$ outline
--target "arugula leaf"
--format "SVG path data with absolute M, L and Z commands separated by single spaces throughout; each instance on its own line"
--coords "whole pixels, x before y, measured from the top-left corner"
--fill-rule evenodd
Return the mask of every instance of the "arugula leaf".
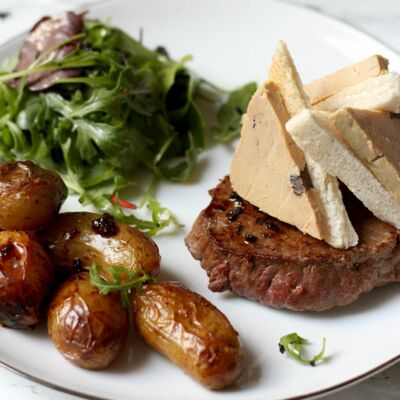
M 247 106 L 252 96 L 255 92 L 257 88 L 257 84 L 253 82 L 231 92 L 228 97 L 227 101 L 219 108 L 217 115 L 217 123 L 219 124 L 212 129 L 215 139 L 222 142 L 227 142 L 240 135 L 241 125 L 241 117 L 246 112 Z
M 114 292 L 119 292 L 120 294 L 123 307 L 128 308 L 129 306 L 129 296 L 133 288 L 137 292 L 141 291 L 144 284 L 155 281 L 156 280 L 144 272 L 139 273 L 132 271 L 125 267 L 100 266 L 93 264 L 89 270 L 89 278 L 91 285 L 97 288 L 100 294 L 105 295 Z M 101 275 L 102 273 L 107 275 L 108 279 L 104 279 Z
M 164 68 L 160 69 L 159 74 L 159 78 L 163 88 L 164 97 L 166 95 L 174 84 L 176 84 L 176 77 L 180 72 L 185 70 L 186 63 L 192 60 L 192 56 L 186 54 L 180 61 L 176 62 L 169 59 L 166 60 Z
M 117 51 L 125 53 L 126 57 L 131 60 L 140 65 L 157 60 L 157 54 L 154 52 L 146 48 L 139 42 L 118 28 L 113 28 L 99 21 L 95 21 L 85 20 L 85 37 L 87 41 L 94 49 L 103 50 Z
M 308 365 L 314 366 L 318 363 L 323 361 L 324 357 L 325 350 L 326 344 L 326 340 L 327 339 L 323 338 L 321 351 L 309 360 L 303 358 L 302 353 L 302 345 L 309 344 L 309 342 L 307 339 L 303 338 L 296 333 L 292 333 L 281 337 L 279 344 L 279 348 L 282 353 L 286 352 L 290 357 L 298 361 L 303 364 Z
M 91 51 L 78 54 L 76 52 L 72 52 L 63 59 L 58 61 L 48 61 L 43 63 L 43 64 L 31 66 L 24 70 L 8 73 L 0 72 L 0 82 L 4 82 L 19 78 L 25 77 L 37 72 L 51 72 L 63 69 L 76 69 L 100 66 L 112 66 L 113 60 L 105 55 Z

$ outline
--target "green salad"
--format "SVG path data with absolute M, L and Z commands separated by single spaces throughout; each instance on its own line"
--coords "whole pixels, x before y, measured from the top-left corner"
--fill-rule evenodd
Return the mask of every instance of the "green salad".
M 187 65 L 191 58 L 187 56 L 178 61 L 173 60 L 162 46 L 152 51 L 124 32 L 99 21 L 84 19 L 82 31 L 63 40 L 35 56 L 34 62 L 15 69 L 16 63 L 0 72 L 0 161 L 31 159 L 44 167 L 58 172 L 72 193 L 79 194 L 82 205 L 92 204 L 101 212 L 105 212 L 150 234 L 154 234 L 168 225 L 176 222 L 171 212 L 160 205 L 153 197 L 154 188 L 160 180 L 183 182 L 190 176 L 198 155 L 204 148 L 207 133 L 220 141 L 228 141 L 240 134 L 240 118 L 257 86 L 253 82 L 231 92 L 221 90 L 191 72 Z M 132 213 L 127 214 L 122 210 L 127 204 L 121 198 L 121 190 L 135 184 L 144 170 L 151 171 L 152 183 L 141 189 L 145 193 L 144 200 L 152 215 L 151 220 L 141 220 Z M 200 105 L 204 101 L 211 102 L 216 125 L 207 132 L 204 114 Z M 51 84 L 39 89 L 28 85 L 35 74 L 53 77 Z M 73 71 L 73 74 L 55 74 L 61 71 Z M 60 57 L 60 51 L 68 47 L 68 51 Z

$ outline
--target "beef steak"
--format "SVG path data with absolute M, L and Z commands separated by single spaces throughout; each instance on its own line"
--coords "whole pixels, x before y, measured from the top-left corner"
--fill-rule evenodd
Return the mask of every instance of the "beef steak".
M 260 211 L 255 207 L 232 192 L 229 178 L 225 177 L 218 186 L 210 191 L 212 199 L 208 207 L 201 212 L 185 240 L 187 246 L 194 258 L 200 260 L 209 278 L 209 288 L 213 291 L 219 292 L 227 290 L 269 306 L 300 311 L 308 310 L 321 311 L 354 302 L 362 293 L 368 292 L 375 287 L 400 280 L 400 248 L 396 229 L 377 219 L 360 204 L 353 200 L 346 204 L 354 226 L 360 238 L 359 245 L 346 250 L 333 248 L 324 242 L 304 234 L 295 227 L 282 222 Z

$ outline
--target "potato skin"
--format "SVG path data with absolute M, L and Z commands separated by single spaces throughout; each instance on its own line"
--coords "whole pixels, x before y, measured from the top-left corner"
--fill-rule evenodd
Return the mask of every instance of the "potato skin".
M 52 287 L 54 279 L 54 272 L 53 267 L 45 251 L 37 241 L 31 236 L 25 232 L 7 231 L 2 231 L 0 234 L 0 324 L 12 328 L 24 328 L 32 326 L 38 323 L 42 315 L 42 309 L 45 302 Z
M 153 276 L 158 275 L 160 264 L 160 257 L 157 245 L 153 241 L 140 231 L 125 224 L 115 222 L 116 228 L 116 234 L 108 237 L 98 233 L 92 226 L 94 220 L 98 220 L 102 215 L 86 212 L 71 212 L 57 215 L 41 236 L 42 240 L 49 252 L 50 258 L 58 271 L 71 276 L 76 271 L 74 265 L 87 270 L 94 263 L 100 266 L 123 266 L 136 271 L 142 270 Z
M 84 272 L 72 277 L 62 284 L 54 296 L 48 312 L 48 333 L 55 346 L 64 357 L 77 366 L 88 369 L 104 369 L 118 357 L 126 341 L 129 327 L 127 310 L 122 307 L 119 294 L 115 293 L 103 296 L 90 283 L 88 273 Z
M 49 223 L 52 218 L 56 215 L 67 196 L 67 189 L 61 178 L 55 173 L 41 168 L 37 165 L 30 161 L 22 161 L 20 162 L 6 163 L 0 164 L 0 228 L 7 230 L 36 230 L 45 226 Z
M 191 291 L 184 286 L 176 282 L 164 282 L 159 284 L 150 284 L 145 286 L 142 292 L 135 294 L 133 300 L 133 316 L 136 329 L 140 336 L 153 348 L 166 356 L 190 375 L 209 389 L 221 389 L 231 384 L 241 375 L 243 368 L 243 355 L 242 348 L 238 335 L 224 314 L 203 297 Z

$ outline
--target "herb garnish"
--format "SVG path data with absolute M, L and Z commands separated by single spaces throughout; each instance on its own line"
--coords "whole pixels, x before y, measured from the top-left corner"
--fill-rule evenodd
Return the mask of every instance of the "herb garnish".
M 99 294 L 106 295 L 113 292 L 120 292 L 122 305 L 127 309 L 129 306 L 129 296 L 133 288 L 137 292 L 141 291 L 144 284 L 151 282 L 155 282 L 155 279 L 144 272 L 139 274 L 134 271 L 129 270 L 125 267 L 113 267 L 111 266 L 103 267 L 93 264 L 90 269 L 89 272 L 90 283 L 99 290 Z M 100 275 L 103 270 L 111 277 L 109 279 L 105 279 Z
M 300 336 L 296 333 L 292 333 L 281 337 L 279 344 L 279 349 L 281 353 L 285 352 L 292 358 L 306 365 L 310 365 L 314 367 L 315 365 L 323 360 L 324 356 L 326 342 L 326 338 L 323 338 L 321 351 L 315 356 L 308 360 L 303 358 L 302 353 L 302 345 L 309 344 L 308 340 Z
M 253 83 L 231 92 L 219 89 L 193 74 L 186 66 L 191 57 L 187 56 L 178 61 L 172 60 L 165 49 L 150 50 L 124 32 L 101 22 L 85 19 L 83 31 L 46 50 L 29 66 L 21 70 L 0 72 L 0 161 L 28 159 L 37 161 L 42 167 L 58 171 L 72 193 L 78 194 L 83 205 L 93 205 L 102 213 L 106 212 L 123 222 L 133 225 L 151 235 L 171 224 L 178 224 L 172 214 L 152 198 L 157 181 L 164 180 L 183 182 L 187 180 L 196 162 L 198 154 L 205 146 L 206 124 L 199 100 L 207 97 L 217 118 L 218 125 L 212 130 L 218 140 L 227 141 L 240 134 L 240 118 L 257 86 Z M 151 188 L 145 195 L 152 217 L 150 221 L 140 219 L 131 214 L 127 215 L 121 208 L 122 202 L 115 202 L 122 190 L 135 184 L 147 169 L 153 177 Z M 51 74 L 66 70 L 75 72 L 74 76 L 62 76 L 53 81 L 48 89 L 32 91 L 27 81 L 34 73 Z M 60 59 L 54 56 L 67 44 L 75 46 L 73 50 Z M 143 183 L 137 193 L 146 193 Z

